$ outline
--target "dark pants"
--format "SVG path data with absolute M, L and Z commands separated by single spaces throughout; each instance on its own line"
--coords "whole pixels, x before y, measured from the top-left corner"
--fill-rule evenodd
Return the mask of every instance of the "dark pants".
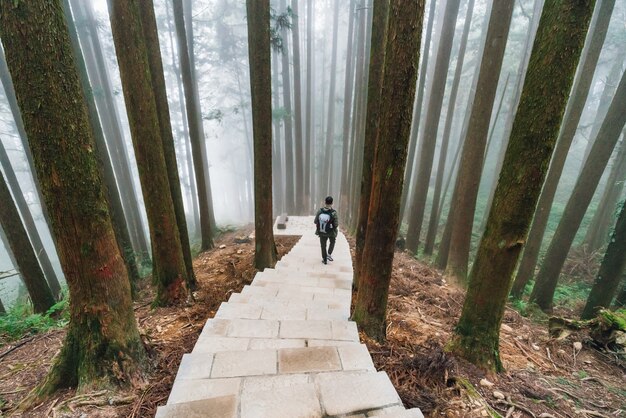
M 322 259 L 327 262 L 327 254 L 331 255 L 334 249 L 335 243 L 335 237 L 331 236 L 322 236 L 321 233 L 319 237 L 320 239 L 321 248 L 322 254 Z M 327 241 L 330 241 L 330 244 L 327 251 Z

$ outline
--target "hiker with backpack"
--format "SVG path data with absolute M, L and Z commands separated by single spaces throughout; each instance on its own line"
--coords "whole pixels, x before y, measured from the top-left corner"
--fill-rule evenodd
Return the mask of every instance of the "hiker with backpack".
M 334 248 L 337 235 L 338 221 L 338 216 L 336 210 L 332 208 L 333 200 L 331 196 L 325 197 L 325 206 L 319 209 L 315 217 L 314 222 L 316 226 L 316 233 L 319 237 L 321 246 L 323 264 L 327 264 L 327 261 L 333 261 L 332 254 Z M 330 244 L 327 250 L 327 242 L 330 241 Z

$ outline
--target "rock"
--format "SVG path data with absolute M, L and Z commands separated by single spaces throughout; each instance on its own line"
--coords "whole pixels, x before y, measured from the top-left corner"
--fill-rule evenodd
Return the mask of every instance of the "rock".
M 537 345 L 533 343 L 531 345 L 532 349 L 536 351 L 540 351 L 540 347 Z
M 237 254 L 242 254 L 243 252 L 243 250 L 239 249 L 238 251 L 237 249 Z
M 226 247 L 227 246 L 223 244 L 218 247 L 221 249 L 225 249 Z
M 493 387 L 494 385 L 495 384 L 491 382 L 486 379 L 482 379 L 480 382 L 480 385 L 484 387 Z
M 251 238 L 247 236 L 237 236 L 236 238 L 235 236 L 234 242 L 238 244 L 246 243 L 250 243 L 251 242 Z
M 582 348 L 582 343 L 577 341 L 573 343 L 573 346 L 576 351 L 580 351 Z
M 401 237 L 398 237 L 395 244 L 397 249 L 401 250 L 404 250 L 406 246 L 406 241 L 404 237 L 400 236 Z
M 505 399 L 505 395 L 501 392 L 497 391 L 494 391 L 493 394 L 494 398 L 502 400 Z
M 505 331 L 510 333 L 513 332 L 513 329 L 509 326 L 506 324 L 502 324 L 501 327 L 502 331 Z

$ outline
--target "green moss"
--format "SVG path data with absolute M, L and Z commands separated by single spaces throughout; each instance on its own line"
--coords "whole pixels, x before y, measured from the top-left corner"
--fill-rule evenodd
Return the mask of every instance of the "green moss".
M 607 322 L 613 327 L 619 330 L 626 332 L 626 309 L 621 309 L 616 311 L 602 310 L 599 312 L 599 316 Z

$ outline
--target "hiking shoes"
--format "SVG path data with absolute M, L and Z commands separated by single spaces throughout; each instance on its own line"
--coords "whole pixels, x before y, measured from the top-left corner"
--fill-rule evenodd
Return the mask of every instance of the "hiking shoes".
M 330 254 L 327 256 L 327 260 L 330 261 L 334 261 Z
M 327 264 L 327 261 L 326 260 L 322 260 L 323 265 L 324 264 Z

